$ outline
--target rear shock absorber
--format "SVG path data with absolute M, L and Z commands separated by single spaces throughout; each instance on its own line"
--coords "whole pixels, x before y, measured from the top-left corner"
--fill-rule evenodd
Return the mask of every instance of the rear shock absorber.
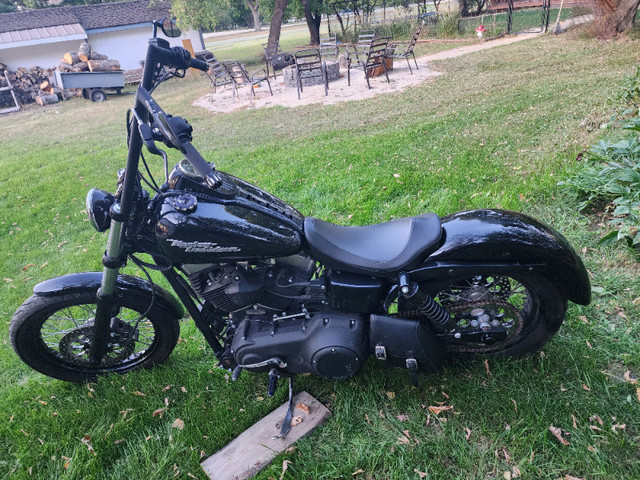
M 445 329 L 450 321 L 450 315 L 445 308 L 438 303 L 415 282 L 410 283 L 407 273 L 401 273 L 398 282 L 400 289 L 400 294 L 412 305 L 422 313 L 431 323 L 437 329 Z

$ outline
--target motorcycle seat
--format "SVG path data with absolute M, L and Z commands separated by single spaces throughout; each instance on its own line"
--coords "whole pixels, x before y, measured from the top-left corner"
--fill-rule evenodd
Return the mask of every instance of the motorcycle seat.
M 439 246 L 442 235 L 441 219 L 434 213 L 428 213 L 419 216 L 409 217 L 379 224 L 363 226 L 340 226 L 311 217 L 306 217 L 304 225 L 306 239 L 312 254 L 327 267 L 359 273 L 383 275 L 417 267 L 422 260 Z

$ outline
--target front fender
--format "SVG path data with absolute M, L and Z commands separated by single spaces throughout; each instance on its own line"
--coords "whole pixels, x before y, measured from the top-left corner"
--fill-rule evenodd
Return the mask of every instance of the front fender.
M 441 218 L 445 239 L 439 249 L 430 255 L 419 269 L 411 273 L 412 277 L 431 277 L 439 271 L 451 275 L 467 268 L 471 271 L 479 265 L 495 273 L 515 271 L 541 274 L 548 278 L 566 298 L 577 304 L 587 305 L 592 297 L 588 274 L 581 260 L 567 240 L 559 233 L 529 216 L 520 213 L 501 210 L 473 210 L 461 212 Z
M 102 272 L 80 272 L 53 278 L 42 282 L 36 285 L 33 290 L 34 294 L 42 296 L 53 296 L 66 293 L 71 293 L 88 290 L 93 290 L 97 291 L 101 284 L 102 276 Z M 184 309 L 174 296 L 159 286 L 150 284 L 149 282 L 139 278 L 127 275 L 119 275 L 117 281 L 117 291 L 131 292 L 135 294 L 142 294 L 150 296 L 155 292 L 157 301 L 174 313 L 179 318 L 184 317 Z

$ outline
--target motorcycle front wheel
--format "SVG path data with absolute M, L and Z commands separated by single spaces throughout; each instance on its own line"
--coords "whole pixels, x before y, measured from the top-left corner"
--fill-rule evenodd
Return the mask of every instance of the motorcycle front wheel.
M 119 295 L 112 314 L 110 334 L 107 352 L 99 364 L 92 362 L 89 358 L 96 304 L 96 291 L 92 290 L 48 296 L 34 295 L 24 302 L 14 315 L 9 329 L 11 343 L 18 356 L 32 368 L 48 376 L 66 381 L 79 383 L 93 380 L 99 375 L 110 373 L 125 373 L 138 368 L 153 366 L 165 360 L 177 343 L 179 332 L 178 320 L 173 313 L 152 301 L 151 296 L 135 294 L 125 292 Z

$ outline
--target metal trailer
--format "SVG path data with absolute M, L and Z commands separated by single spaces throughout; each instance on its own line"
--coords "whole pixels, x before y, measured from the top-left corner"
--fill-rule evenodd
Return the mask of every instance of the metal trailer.
M 55 69 L 55 80 L 58 87 L 66 89 L 82 89 L 83 97 L 91 100 L 95 102 L 100 102 L 106 100 L 108 94 L 121 94 L 122 90 L 125 86 L 123 70 L 98 72 L 61 72 Z

